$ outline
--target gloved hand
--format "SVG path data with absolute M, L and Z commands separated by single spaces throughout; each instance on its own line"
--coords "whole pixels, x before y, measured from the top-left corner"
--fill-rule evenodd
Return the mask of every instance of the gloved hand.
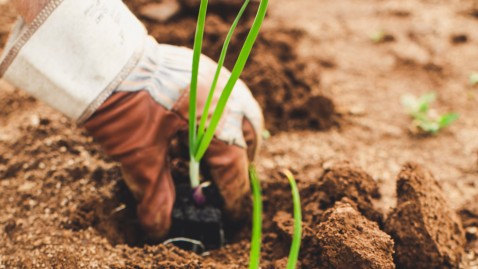
M 168 154 L 171 141 L 179 135 L 187 138 L 188 127 L 189 85 L 192 50 L 166 45 L 159 45 L 150 39 L 144 55 L 139 64 L 111 97 L 107 99 L 86 123 L 85 127 L 107 152 L 122 164 L 125 181 L 139 201 L 138 215 L 145 229 L 154 237 L 161 237 L 169 230 L 171 213 L 175 198 L 174 184 L 171 175 Z M 261 137 L 262 117 L 260 109 L 245 85 L 240 81 L 233 92 L 227 110 L 214 139 L 204 157 L 203 161 L 224 200 L 224 209 L 227 217 L 232 220 L 240 220 L 247 213 L 249 194 L 248 165 L 254 158 Z M 198 120 L 202 113 L 217 64 L 202 55 L 198 85 L 198 99 L 197 108 Z M 219 80 L 214 100 L 216 103 L 229 75 L 229 71 L 223 70 Z
M 159 238 L 166 234 L 171 224 L 171 211 L 176 196 L 168 158 L 168 148 L 172 139 L 188 131 L 188 90 L 191 73 L 192 54 L 190 50 L 167 45 L 159 45 L 151 38 L 147 37 L 144 27 L 120 0 L 74 0 L 52 1 L 42 0 L 44 7 L 36 17 L 30 14 L 16 24 L 0 61 L 0 77 L 23 89 L 86 127 L 107 153 L 120 162 L 123 169 L 125 181 L 138 200 L 138 215 L 143 226 L 152 237 Z M 246 86 L 239 80 L 232 94 L 216 134 L 203 159 L 203 165 L 208 169 L 223 198 L 226 216 L 233 220 L 242 218 L 249 194 L 248 163 L 253 160 L 260 142 L 263 124 L 262 112 Z M 204 55 L 201 60 L 198 90 L 198 115 L 201 115 L 217 64 Z M 229 72 L 223 69 L 212 107 L 214 108 L 219 95 L 229 76 Z

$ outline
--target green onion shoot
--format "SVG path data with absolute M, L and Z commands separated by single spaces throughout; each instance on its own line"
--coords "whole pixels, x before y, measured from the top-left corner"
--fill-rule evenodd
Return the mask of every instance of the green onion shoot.
M 286 170 L 283 172 L 288 179 L 291 187 L 292 196 L 293 200 L 294 216 L 294 229 L 292 242 L 291 246 L 287 265 L 286 269 L 292 269 L 296 268 L 296 266 L 299 254 L 302 236 L 302 215 L 301 208 L 300 197 L 296 182 L 292 174 L 289 170 Z
M 249 169 L 250 173 L 251 182 L 253 197 L 253 208 L 252 231 L 250 258 L 249 269 L 255 269 L 259 268 L 262 236 L 262 200 L 260 183 L 254 166 L 252 164 Z
M 201 0 L 193 49 L 194 53 L 193 58 L 191 84 L 190 88 L 189 125 L 190 170 L 190 179 L 192 188 L 196 188 L 200 184 L 199 175 L 199 164 L 211 142 L 232 91 L 244 68 L 256 40 L 265 17 L 268 5 L 268 0 L 261 0 L 255 19 L 253 23 L 228 80 L 220 96 L 209 123 L 206 128 L 206 124 L 208 117 L 211 103 L 220 73 L 222 67 L 226 56 L 228 47 L 234 31 L 250 0 L 245 1 L 229 31 L 222 49 L 214 79 L 200 121 L 198 129 L 196 112 L 197 106 L 197 90 L 199 67 L 199 62 L 202 48 L 208 1 L 206 0 Z

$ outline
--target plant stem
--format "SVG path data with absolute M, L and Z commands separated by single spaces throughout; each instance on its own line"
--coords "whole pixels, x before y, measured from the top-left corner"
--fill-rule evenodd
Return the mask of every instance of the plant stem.
M 191 78 L 189 102 L 189 149 L 191 158 L 190 163 L 190 179 L 192 187 L 196 187 L 199 183 L 199 164 L 200 158 L 194 158 L 194 153 L 196 152 L 197 142 L 197 119 L 196 115 L 197 103 L 197 89 L 198 81 L 199 65 L 201 54 L 207 9 L 208 0 L 201 0 L 200 8 L 194 42 L 193 53 L 192 73 Z
M 262 229 L 262 200 L 261 193 L 260 180 L 259 180 L 254 166 L 252 164 L 249 169 L 251 181 L 253 197 L 253 222 L 251 243 L 250 258 L 249 269 L 255 269 L 259 268 L 261 247 Z
M 294 214 L 294 232 L 288 260 L 287 269 L 292 269 L 296 268 L 296 266 L 299 254 L 302 236 L 302 215 L 301 208 L 300 197 L 296 182 L 292 174 L 288 169 L 284 173 L 288 179 L 291 187 L 292 196 L 293 200 Z
M 191 187 L 193 188 L 197 187 L 200 183 L 199 175 L 200 167 L 200 162 L 195 160 L 194 156 L 191 156 L 190 161 L 189 167 L 190 177 Z

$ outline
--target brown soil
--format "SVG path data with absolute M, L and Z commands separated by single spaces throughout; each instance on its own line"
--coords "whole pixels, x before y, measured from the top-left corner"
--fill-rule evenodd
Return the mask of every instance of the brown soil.
M 405 165 L 398 177 L 397 188 L 398 203 L 397 208 L 392 211 L 386 222 L 385 229 L 395 240 L 395 259 L 399 268 L 458 268 L 463 252 L 465 240 L 461 222 L 456 213 L 451 210 L 444 196 L 441 188 L 431 173 L 418 165 L 411 163 Z
M 375 209 L 371 200 L 380 198 L 377 184 L 371 176 L 361 169 L 346 162 L 341 162 L 325 170 L 319 185 L 310 185 L 307 189 L 303 190 L 301 194 L 305 201 L 309 201 L 314 200 L 319 202 L 322 209 L 326 209 L 334 206 L 335 202 L 339 201 L 345 197 L 351 199 L 357 206 L 359 211 L 365 216 L 371 220 L 382 223 L 383 215 Z
M 416 252 L 437 253 L 426 265 L 472 268 L 478 267 L 478 188 L 476 184 L 478 177 L 478 112 L 475 108 L 476 88 L 467 83 L 468 75 L 478 69 L 478 62 L 470 60 L 478 57 L 477 9 L 473 1 L 379 0 L 353 1 L 271 0 L 270 12 L 243 77 L 263 107 L 268 127 L 274 135 L 265 142 L 257 164 L 264 194 L 264 228 L 261 268 L 285 268 L 292 231 L 292 207 L 288 183 L 277 171 L 283 168 L 290 168 L 297 178 L 302 198 L 304 233 L 300 259 L 300 268 L 394 268 L 391 258 L 395 247 L 395 265 L 405 267 Z M 56 112 L 0 79 L 0 268 L 247 268 L 250 230 L 246 228 L 239 232 L 226 247 L 200 255 L 184 251 L 169 245 L 151 244 L 140 230 L 136 216 L 134 200 L 122 181 L 118 164 L 109 159 L 84 131 Z M 410 121 L 400 105 L 400 97 L 408 91 L 417 95 L 434 90 L 440 95 L 436 107 L 440 111 L 454 110 L 461 115 L 460 120 L 437 136 L 415 137 L 408 132 Z M 191 47 L 195 23 L 194 6 L 197 1 L 180 0 L 181 8 L 166 24 L 143 19 L 149 30 L 159 41 Z M 221 43 L 240 1 L 212 0 L 203 52 L 217 60 Z M 399 175 L 398 204 L 388 221 L 387 229 L 380 230 L 383 219 L 397 201 L 395 180 L 404 162 L 418 162 L 432 171 L 444 192 L 436 185 L 429 172 L 406 170 Z M 10 4 L 0 3 L 0 46 L 4 45 L 7 31 L 16 16 Z M 423 247 L 410 244 L 404 249 L 401 237 L 420 236 L 403 220 L 410 220 L 435 236 L 420 239 Z M 252 18 L 250 13 L 231 44 L 231 53 L 226 65 L 230 67 Z M 419 206 L 428 203 L 428 211 L 406 211 L 408 219 L 392 221 L 407 201 L 414 199 Z M 462 231 L 453 213 L 455 209 L 463 220 L 467 246 L 460 260 Z M 415 184 L 401 184 L 410 177 L 427 180 L 426 192 Z M 127 0 L 136 13 L 147 3 L 163 1 Z M 380 30 L 386 34 L 382 42 L 373 42 L 369 36 Z M 402 188 L 409 185 L 421 195 L 417 198 Z M 455 243 L 455 249 L 442 247 L 448 240 Z M 389 231 L 395 239 L 394 243 L 383 230 Z
M 317 235 L 317 243 L 318 265 L 324 268 L 373 268 L 377 269 L 381 268 L 386 269 L 395 268 L 392 255 L 394 242 L 389 235 L 379 229 L 378 224 L 367 219 L 362 215 L 345 198 L 342 202 L 337 202 L 334 207 L 325 212 L 324 221 L 316 227 Z

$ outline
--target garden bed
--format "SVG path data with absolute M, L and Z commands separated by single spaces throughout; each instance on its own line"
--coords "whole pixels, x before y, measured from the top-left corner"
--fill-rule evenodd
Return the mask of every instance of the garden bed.
M 304 226 L 299 266 L 305 268 L 424 268 L 431 265 L 441 268 L 476 268 L 478 264 L 478 163 L 478 112 L 475 108 L 477 89 L 467 83 L 468 74 L 478 70 L 476 61 L 478 40 L 476 13 L 472 6 L 422 1 L 341 1 L 272 1 L 270 12 L 243 76 L 264 109 L 267 127 L 273 136 L 265 141 L 257 164 L 264 196 L 262 268 L 285 268 L 292 235 L 292 200 L 287 180 L 277 172 L 284 168 L 291 169 L 298 181 L 302 202 Z M 230 235 L 230 241 L 224 248 L 199 255 L 169 245 L 153 244 L 142 233 L 135 215 L 135 202 L 122 180 L 118 164 L 108 158 L 86 132 L 64 117 L 22 92 L 0 80 L 0 268 L 247 268 L 249 256 L 250 227 Z M 432 90 L 439 94 L 437 108 L 459 112 L 461 119 L 437 136 L 415 137 L 407 131 L 410 121 L 400 105 L 400 97 L 405 93 L 421 94 Z M 161 42 L 191 47 L 195 24 L 194 1 L 180 0 L 178 9 L 163 22 L 141 16 L 149 30 Z M 206 54 L 216 59 L 237 1 L 210 0 L 211 6 L 204 48 Z M 0 5 L 0 42 L 5 43 L 6 25 L 12 22 L 14 14 L 9 4 Z M 247 22 L 238 27 L 238 36 L 231 43 L 231 55 L 225 63 L 229 67 L 252 18 L 248 16 Z M 144 7 L 155 0 L 127 0 L 136 14 L 145 13 Z M 369 36 L 380 30 L 389 36 L 377 44 Z

